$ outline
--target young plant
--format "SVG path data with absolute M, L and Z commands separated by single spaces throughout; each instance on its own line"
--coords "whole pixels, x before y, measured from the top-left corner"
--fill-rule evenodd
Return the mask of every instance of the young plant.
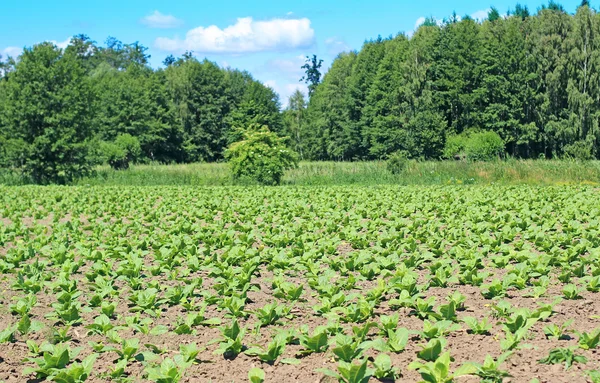
M 417 353 L 417 357 L 425 361 L 432 362 L 438 359 L 442 353 L 446 345 L 447 341 L 443 338 L 433 339 L 429 341 L 426 345 L 422 346 L 422 350 Z
M 254 367 L 255 368 L 250 369 L 248 373 L 248 378 L 250 382 L 251 383 L 263 383 L 265 379 L 265 373 L 262 369 Z
M 445 320 L 436 322 L 431 322 L 427 320 L 424 320 L 423 325 L 423 331 L 419 333 L 423 338 L 428 340 L 430 339 L 443 337 L 452 332 L 460 329 L 460 325 L 454 323 L 450 321 Z
M 573 320 L 568 320 L 559 326 L 555 324 L 551 324 L 543 327 L 543 331 L 545 335 L 548 339 L 561 340 L 565 340 L 569 339 L 569 336 L 565 334 L 570 331 L 568 329 L 573 321 Z
M 417 361 L 410 363 L 409 368 L 418 371 L 425 382 L 430 383 L 452 383 L 456 378 L 467 375 L 471 375 L 477 371 L 472 365 L 466 364 L 460 367 L 453 373 L 450 372 L 450 366 L 451 360 L 449 352 L 445 352 L 438 357 L 435 361 L 424 363 Z
M 489 335 L 491 330 L 493 326 L 488 322 L 488 318 L 484 317 L 481 321 L 477 321 L 477 319 L 473 317 L 464 317 L 463 322 L 469 326 L 468 332 L 473 334 L 482 335 Z
M 341 333 L 336 335 L 334 345 L 331 350 L 336 357 L 341 360 L 345 362 L 351 362 L 355 359 L 361 356 L 365 348 L 366 344 L 363 344 L 360 340 L 356 340 L 352 337 Z
M 551 365 L 564 363 L 565 367 L 565 370 L 569 369 L 574 363 L 580 363 L 584 364 L 587 363 L 587 358 L 584 356 L 575 354 L 573 348 L 557 348 L 550 351 L 548 356 L 544 358 L 539 360 L 539 363 L 544 364 L 551 364 Z
M 366 360 L 361 360 L 357 366 L 357 364 L 340 361 L 337 366 L 337 372 L 327 369 L 318 369 L 317 372 L 320 372 L 327 376 L 332 377 L 343 383 L 368 383 L 371 377 L 372 373 L 367 367 L 368 361 Z
M 511 376 L 507 371 L 499 369 L 504 362 L 504 361 L 513 354 L 510 352 L 501 355 L 496 359 L 487 354 L 483 364 L 470 363 L 474 368 L 476 370 L 471 373 L 479 377 L 483 383 L 503 383 L 504 379 Z
M 401 375 L 398 369 L 393 367 L 391 359 L 389 355 L 385 354 L 379 354 L 372 363 L 374 368 L 373 371 L 373 376 L 380 380 L 389 380 L 394 381 Z
M 219 347 L 214 353 L 222 355 L 226 358 L 233 359 L 244 350 L 243 341 L 245 333 L 245 329 L 240 328 L 238 321 L 234 319 L 231 325 L 222 327 L 221 330 L 222 335 L 220 339 L 209 342 L 209 344 L 220 342 Z
M 582 299 L 582 297 L 580 294 L 581 290 L 577 288 L 577 286 L 573 284 L 568 284 L 563 288 L 562 292 L 565 299 L 572 300 Z
M 579 342 L 579 347 L 585 350 L 589 350 L 597 348 L 600 343 L 600 329 L 598 329 L 593 332 L 589 333 L 585 332 L 578 332 L 579 339 L 578 344 Z
M 94 363 L 97 358 L 97 354 L 92 354 L 87 357 L 80 363 L 73 363 L 67 368 L 59 371 L 53 376 L 52 380 L 56 382 L 75 383 L 83 383 L 89 378 L 93 368 Z
M 257 356 L 261 361 L 269 364 L 273 364 L 283 353 L 285 349 L 285 343 L 278 340 L 275 340 L 267 345 L 266 349 L 258 346 L 250 348 L 244 353 L 250 356 Z
M 491 284 L 485 284 L 481 286 L 481 292 L 485 299 L 491 299 L 500 298 L 506 296 L 506 288 L 500 280 L 496 279 Z
M 303 349 L 300 353 L 303 355 L 306 355 L 314 353 L 322 353 L 326 351 L 328 347 L 328 338 L 326 330 L 323 328 L 318 328 L 313 331 L 312 335 L 308 335 L 308 333 L 301 333 L 299 336 L 299 342 Z
M 42 355 L 41 357 L 28 358 L 27 361 L 37 363 L 37 368 L 27 367 L 23 370 L 23 374 L 26 375 L 35 374 L 36 379 L 45 379 L 54 377 L 61 370 L 65 369 L 68 364 L 79 354 L 80 349 L 71 349 L 68 345 L 64 344 L 54 345 L 47 343 L 39 348 L 39 350 Z
M 176 383 L 181 380 L 188 365 L 180 359 L 173 359 L 167 358 L 162 361 L 160 365 L 150 365 L 145 369 L 146 379 L 156 383 Z

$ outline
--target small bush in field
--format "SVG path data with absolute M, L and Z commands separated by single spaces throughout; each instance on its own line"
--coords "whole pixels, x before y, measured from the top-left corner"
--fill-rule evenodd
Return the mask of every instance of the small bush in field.
M 285 139 L 272 132 L 266 126 L 262 126 L 257 129 L 250 129 L 244 133 L 244 139 L 231 145 L 225 154 L 229 162 L 234 179 L 250 179 L 264 185 L 277 185 L 280 183 L 285 171 L 298 166 L 298 156 L 286 146 Z

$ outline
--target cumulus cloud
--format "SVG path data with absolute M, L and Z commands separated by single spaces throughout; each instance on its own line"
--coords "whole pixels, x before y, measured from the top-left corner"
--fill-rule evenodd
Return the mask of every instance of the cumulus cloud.
M 0 53 L 5 60 L 9 56 L 13 58 L 16 58 L 22 54 L 24 48 L 20 47 L 10 46 L 0 50 Z M 60 42 L 55 40 L 46 40 L 55 45 L 61 49 L 65 49 L 69 44 L 72 38 L 68 38 L 65 40 Z
M 348 51 L 351 49 L 346 43 L 344 40 L 336 37 L 332 37 L 327 39 L 326 38 L 325 44 L 327 48 L 328 52 L 331 56 L 337 56 L 339 53 Z
M 413 31 L 416 31 L 421 25 L 425 23 L 426 19 L 425 17 L 419 17 L 416 21 L 414 26 Z
M 57 46 L 58 48 L 63 49 L 65 49 L 70 43 L 71 39 L 70 37 L 65 40 L 61 42 L 59 42 L 55 40 L 49 40 L 49 42 L 50 42 Z
M 305 62 L 305 56 L 301 55 L 288 59 L 277 59 L 269 60 L 265 65 L 266 71 L 271 72 L 276 72 L 288 78 L 293 79 L 300 79 L 304 75 L 304 71 L 301 67 Z
M 8 56 L 15 58 L 19 56 L 23 50 L 23 48 L 22 48 L 10 46 L 5 48 L 0 52 L 5 60 Z
M 157 28 L 164 29 L 175 28 L 183 25 L 183 21 L 179 19 L 172 15 L 167 15 L 163 14 L 156 9 L 153 13 L 141 19 L 141 23 L 151 28 Z
M 485 21 L 488 17 L 488 15 L 490 11 L 490 9 L 484 9 L 486 10 L 481 10 L 477 11 L 470 15 L 473 19 L 479 22 Z
M 251 17 L 238 18 L 236 23 L 222 29 L 215 25 L 205 27 L 201 26 L 188 31 L 184 39 L 159 37 L 155 42 L 155 46 L 159 49 L 171 52 L 193 51 L 201 53 L 247 53 L 271 51 L 282 51 L 310 47 L 314 42 L 314 31 L 311 26 L 311 22 L 308 18 L 294 19 L 275 19 L 264 21 L 256 21 Z
M 306 97 L 308 93 L 308 89 L 306 85 L 298 82 L 294 83 L 282 83 L 276 80 L 268 80 L 263 82 L 263 84 L 273 89 L 277 93 L 279 94 L 281 104 L 284 108 L 288 106 L 289 102 L 289 98 L 296 90 L 300 90 Z

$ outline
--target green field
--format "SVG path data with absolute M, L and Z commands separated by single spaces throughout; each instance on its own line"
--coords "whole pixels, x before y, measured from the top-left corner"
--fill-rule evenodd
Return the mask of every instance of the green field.
M 518 381 L 583 381 L 598 374 L 600 263 L 600 193 L 595 186 L 379 186 L 295 187 L 57 187 L 0 187 L 0 358 L 0 381 L 51 380 L 66 382 L 138 382 L 244 382 L 250 371 L 256 382 L 264 372 L 265 382 L 366 381 L 416 381 L 433 373 L 437 382 L 448 382 L 464 372 L 473 381 L 500 382 L 510 374 Z

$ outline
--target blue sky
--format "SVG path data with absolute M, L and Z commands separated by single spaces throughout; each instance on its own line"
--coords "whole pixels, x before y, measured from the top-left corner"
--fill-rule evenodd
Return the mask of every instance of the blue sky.
M 44 41 L 53 41 L 60 46 L 64 45 L 73 34 L 84 33 L 101 43 L 110 35 L 126 43 L 137 41 L 150 48 L 151 64 L 157 68 L 170 52 L 176 56 L 186 50 L 193 50 L 200 59 L 205 57 L 221 65 L 247 70 L 280 93 L 283 105 L 295 89 L 302 86 L 298 81 L 302 74 L 301 67 L 304 56 L 315 53 L 324 60 L 327 67 L 339 51 L 360 49 L 364 40 L 404 32 L 410 33 L 424 17 L 432 16 L 440 20 L 455 12 L 460 15 L 484 16 L 492 4 L 503 13 L 515 6 L 516 1 L 497 0 L 490 3 L 472 0 L 438 0 L 420 1 L 390 0 L 370 1 L 344 0 L 252 1 L 230 0 L 226 1 L 184 0 L 170 2 L 147 0 L 104 0 L 103 2 L 8 0 L 2 3 L 0 15 L 0 53 L 4 56 L 18 54 L 23 47 Z M 580 0 L 559 1 L 570 12 L 574 12 Z M 541 1 L 519 1 L 534 11 L 541 5 Z

